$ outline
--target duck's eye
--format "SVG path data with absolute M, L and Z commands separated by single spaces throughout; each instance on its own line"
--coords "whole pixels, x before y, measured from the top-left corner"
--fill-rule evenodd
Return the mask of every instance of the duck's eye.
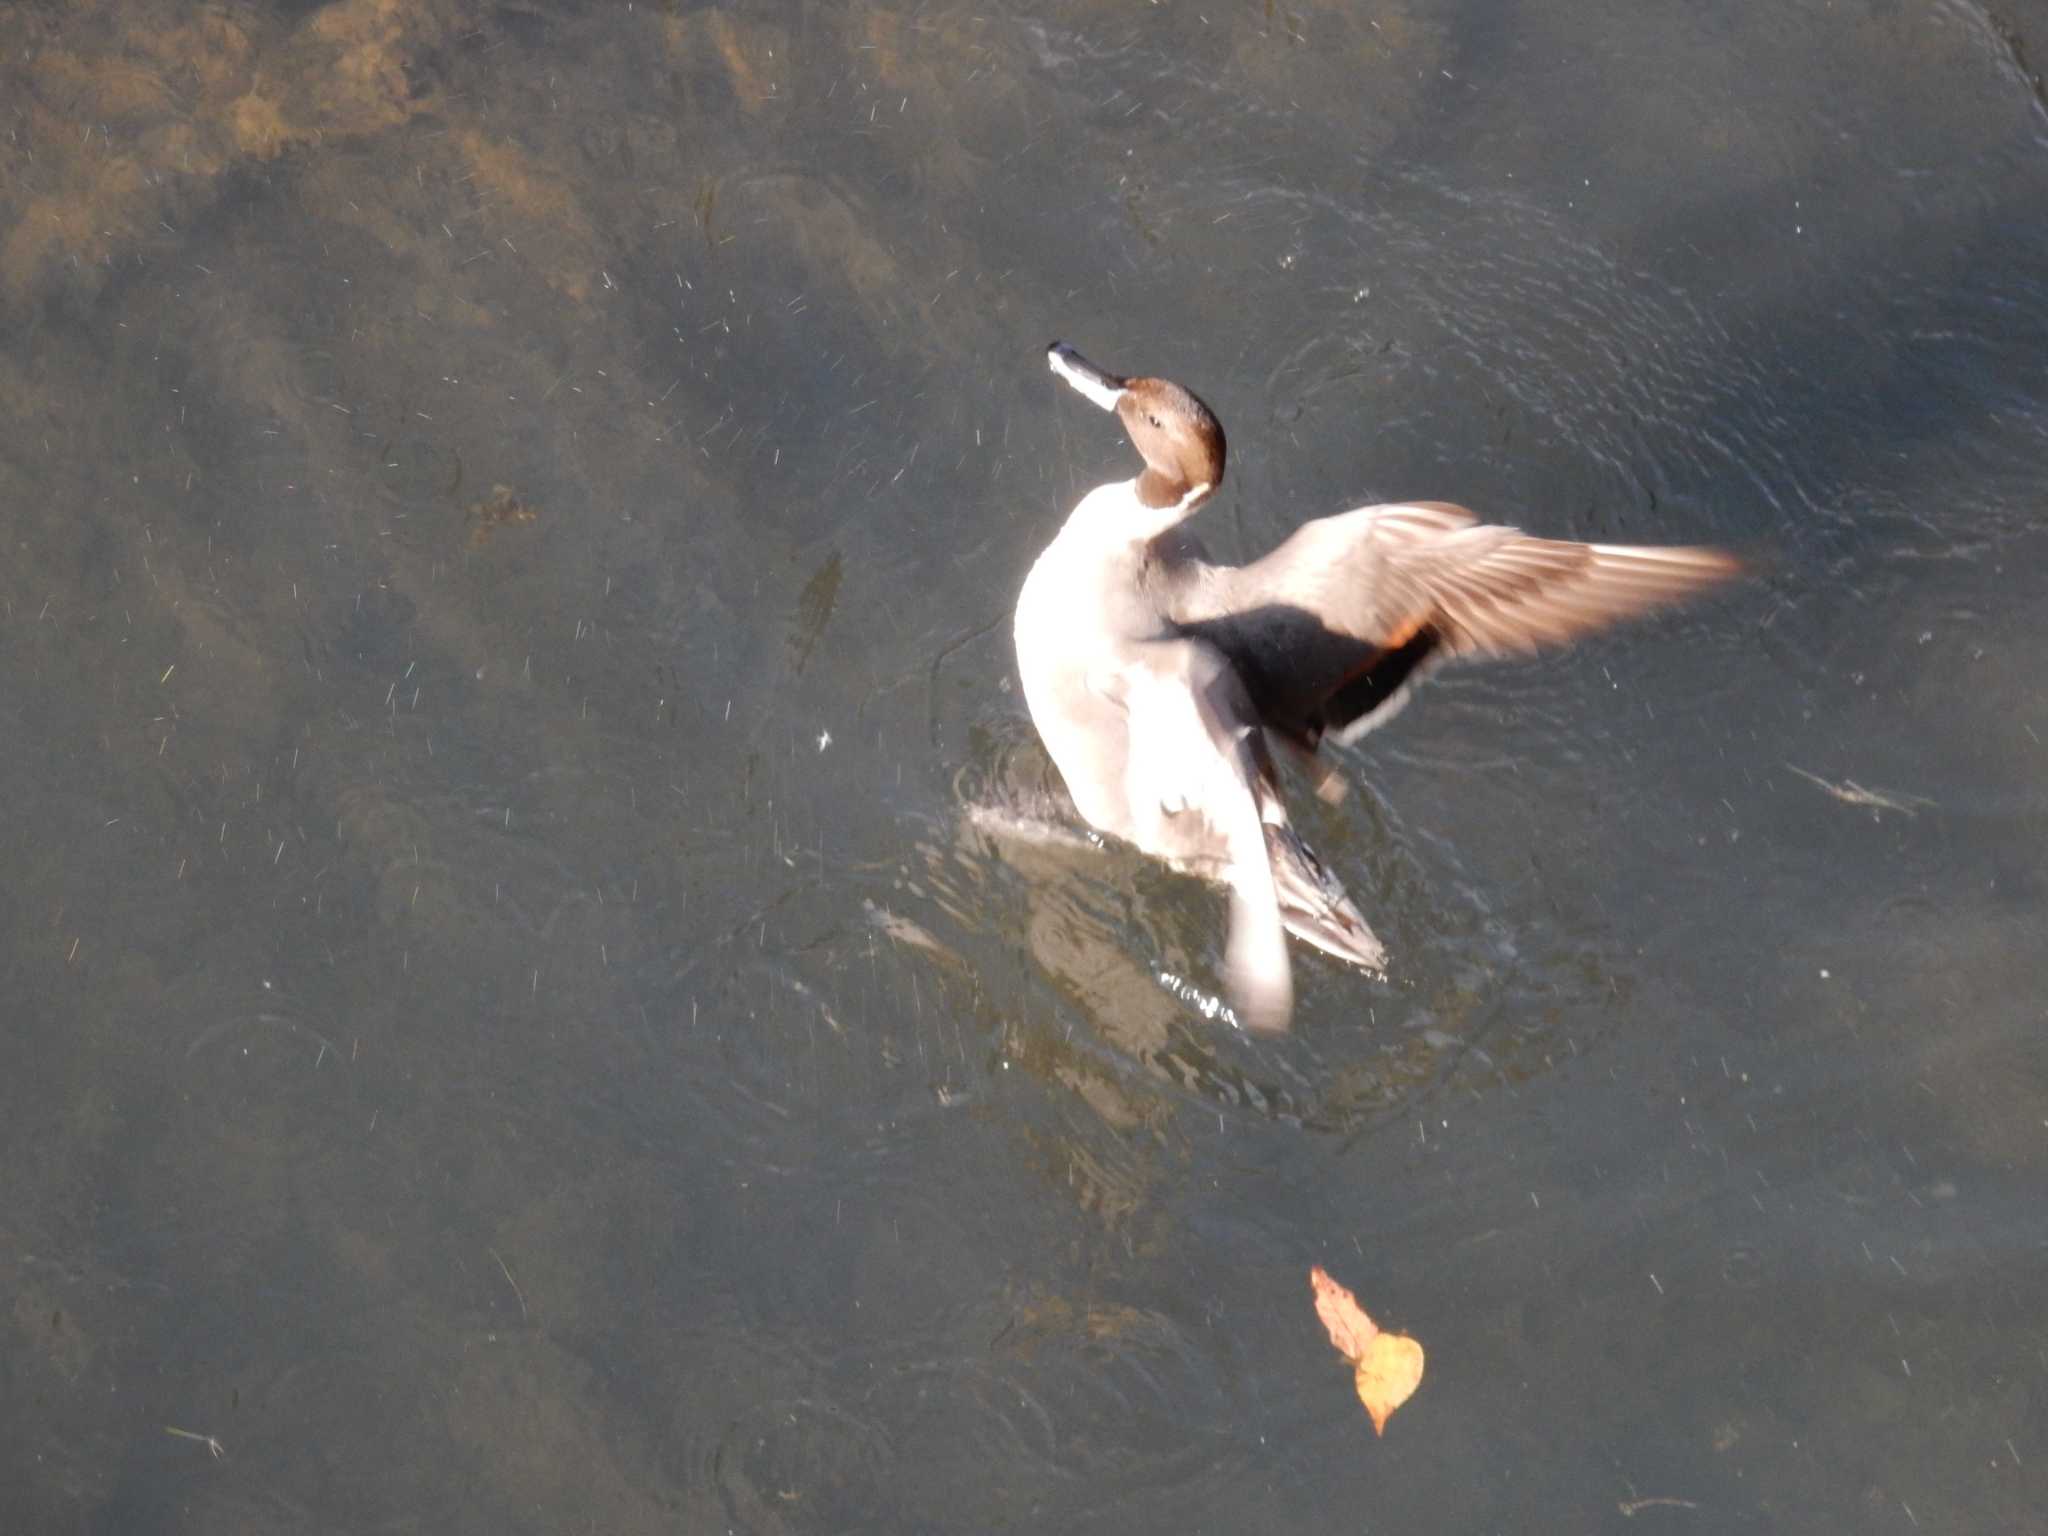
M 1150 425 L 1156 429 L 1163 429 L 1161 423 L 1157 417 L 1148 415 L 1147 419 Z

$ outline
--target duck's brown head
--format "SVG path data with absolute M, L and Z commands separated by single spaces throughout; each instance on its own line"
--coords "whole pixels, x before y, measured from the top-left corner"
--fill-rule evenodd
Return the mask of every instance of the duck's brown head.
M 1185 388 L 1159 377 L 1118 377 L 1096 367 L 1069 346 L 1057 342 L 1048 349 L 1049 366 L 1094 404 L 1116 412 L 1147 466 L 1136 485 L 1140 502 L 1151 507 L 1194 506 L 1214 492 L 1225 473 L 1226 441 L 1222 426 L 1204 402 Z

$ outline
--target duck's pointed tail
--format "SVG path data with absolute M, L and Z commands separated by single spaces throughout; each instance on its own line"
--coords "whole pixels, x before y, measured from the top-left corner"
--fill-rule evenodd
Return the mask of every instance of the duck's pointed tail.
M 1342 886 L 1290 826 L 1267 821 L 1263 829 L 1283 923 L 1288 931 L 1324 952 L 1382 977 L 1386 974 L 1386 951 Z

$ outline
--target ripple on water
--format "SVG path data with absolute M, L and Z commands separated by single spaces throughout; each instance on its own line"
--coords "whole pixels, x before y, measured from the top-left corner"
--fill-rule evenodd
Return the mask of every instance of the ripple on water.
M 1335 451 L 1311 453 L 1307 468 L 1332 459 L 1356 501 L 1426 493 L 1471 502 L 1485 515 L 1585 537 L 1670 537 L 1673 503 L 1683 504 L 1681 532 L 1688 541 L 1742 539 L 1815 503 L 1774 405 L 1777 391 L 1764 359 L 1683 293 L 1645 279 L 1555 216 L 1511 194 L 1455 195 L 1419 175 L 1389 179 L 1378 195 L 1344 203 L 1287 189 L 1250 188 L 1245 195 L 1290 202 L 1303 240 L 1342 255 L 1343 279 L 1322 290 L 1321 302 L 1289 303 L 1296 339 L 1281 338 L 1262 393 L 1298 442 L 1317 432 Z M 1517 484 L 1535 466 L 1550 485 L 1583 491 L 1580 505 L 1525 507 Z M 1727 505 L 1729 483 L 1744 485 L 1750 506 Z M 1430 484 L 1384 484 L 1393 475 L 1429 477 Z M 1371 429 L 1369 450 L 1356 447 L 1361 422 Z M 1453 416 L 1430 403 L 1459 401 Z
M 1064 1089 L 1111 1130 L 1163 1129 L 1185 1111 L 1272 1120 L 1342 1135 L 1449 1091 L 1480 1092 L 1546 1072 L 1626 1018 L 1633 987 L 1595 925 L 1564 915 L 1533 914 L 1518 928 L 1493 911 L 1451 846 L 1408 823 L 1366 784 L 1335 809 L 1303 796 L 1297 811 L 1309 840 L 1337 863 L 1394 953 L 1395 976 L 1380 982 L 1299 948 L 1297 1030 L 1277 1041 L 1238 1030 L 1217 985 L 1227 912 L 1218 893 L 1079 827 L 1025 721 L 968 736 L 975 755 L 956 775 L 957 817 L 950 834 L 926 845 L 923 884 L 943 897 L 934 919 L 947 944 L 977 965 L 990 944 L 1021 945 L 1029 968 L 1012 984 L 982 970 L 999 999 L 1004 1057 Z M 1148 1181 L 1116 1147 L 1092 1158 L 1087 1134 L 1071 1128 L 1054 1136 L 1058 1162 L 1085 1185 L 1107 1191 L 1105 1208 L 1129 1210 Z
M 1001 1296 L 990 1306 L 936 1320 L 861 1352 L 791 1371 L 785 1362 L 777 1389 L 720 1420 L 682 1430 L 688 1476 L 715 1485 L 731 1516 L 757 1529 L 808 1531 L 882 1525 L 919 1530 L 919 1510 L 1020 1507 L 1064 1488 L 1077 1506 L 1106 1495 L 1125 1500 L 1215 1474 L 1217 1453 L 1245 1409 L 1231 1383 L 1241 1375 L 1236 1362 L 1202 1344 L 1220 1330 L 1187 1328 L 1160 1311 L 1106 1301 L 1080 1301 L 1035 1292 Z M 1098 1433 L 1104 1421 L 1121 1426 L 1113 1448 Z

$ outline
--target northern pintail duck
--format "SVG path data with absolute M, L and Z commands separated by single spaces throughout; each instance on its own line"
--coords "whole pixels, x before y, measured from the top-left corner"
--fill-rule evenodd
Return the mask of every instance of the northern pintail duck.
M 1091 825 L 1177 867 L 1227 885 L 1232 898 L 1225 981 L 1242 1019 L 1255 1028 L 1284 1029 L 1293 1005 L 1287 931 L 1338 958 L 1383 975 L 1386 953 L 1342 885 L 1290 827 L 1268 739 L 1295 750 L 1327 798 L 1343 793 L 1333 771 L 1313 756 L 1326 736 L 1347 743 L 1392 715 L 1424 672 L 1445 660 L 1528 653 L 1693 595 L 1737 573 L 1738 562 L 1713 548 L 1607 546 L 1536 538 L 1439 501 L 1368 506 L 1307 523 L 1265 557 L 1240 567 L 1212 563 L 1182 522 L 1217 490 L 1227 449 L 1218 419 L 1196 395 L 1166 379 L 1114 376 L 1054 343 L 1049 366 L 1087 399 L 1117 415 L 1146 465 L 1136 478 L 1100 485 L 1083 497 L 1027 576 L 1015 612 L 1015 645 L 1027 707 L 1081 814 Z

